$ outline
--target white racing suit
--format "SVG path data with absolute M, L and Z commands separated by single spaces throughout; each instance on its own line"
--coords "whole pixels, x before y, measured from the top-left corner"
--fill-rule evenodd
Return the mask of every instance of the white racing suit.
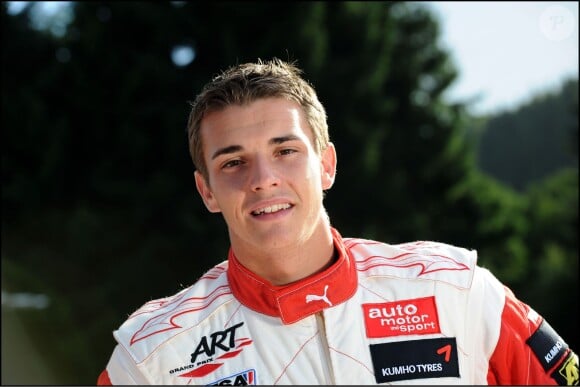
M 130 316 L 114 334 L 117 344 L 107 365 L 98 380 L 97 384 L 191 384 L 214 385 L 289 384 L 497 384 L 578 384 L 578 358 L 559 335 L 533 309 L 521 302 L 488 271 L 476 265 L 476 252 L 436 242 L 420 242 L 392 245 L 364 239 L 343 238 L 332 228 L 338 259 L 331 267 L 316 275 L 286 286 L 273 286 L 241 266 L 231 250 L 227 260 L 211 269 L 193 285 L 170 297 L 148 302 Z

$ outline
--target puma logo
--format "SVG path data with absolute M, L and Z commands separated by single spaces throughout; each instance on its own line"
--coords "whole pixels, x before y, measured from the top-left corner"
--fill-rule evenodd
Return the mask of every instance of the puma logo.
M 329 287 L 327 284 L 324 289 L 324 292 L 322 296 L 314 295 L 307 295 L 306 298 L 306 303 L 313 301 L 321 300 L 326 302 L 329 306 L 332 306 L 332 304 L 328 299 L 326 294 Z

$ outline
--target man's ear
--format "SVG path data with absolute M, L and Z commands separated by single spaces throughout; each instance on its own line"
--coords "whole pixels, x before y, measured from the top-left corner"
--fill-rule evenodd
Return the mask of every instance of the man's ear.
M 333 143 L 329 143 L 326 149 L 322 151 L 321 160 L 321 167 L 322 189 L 327 190 L 331 188 L 333 184 L 335 179 L 337 162 L 336 151 Z
M 200 172 L 196 171 L 194 173 L 196 187 L 206 207 L 210 212 L 215 213 L 221 212 L 221 210 L 209 185 L 206 180 Z

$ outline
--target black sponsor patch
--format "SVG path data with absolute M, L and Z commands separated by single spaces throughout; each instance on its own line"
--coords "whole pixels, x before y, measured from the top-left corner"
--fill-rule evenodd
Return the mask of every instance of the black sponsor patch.
M 557 383 L 559 385 L 579 385 L 579 363 L 578 356 L 571 351 L 559 367 L 555 369 L 551 376 Z
M 554 366 L 565 353 L 569 346 L 564 341 L 546 321 L 544 320 L 536 331 L 526 341 L 527 344 L 543 366 L 544 370 L 547 371 Z
M 459 377 L 459 371 L 456 338 L 435 338 L 433 339 L 403 341 L 370 345 L 370 350 L 374 368 L 375 376 L 377 383 L 382 383 L 394 381 L 426 378 Z

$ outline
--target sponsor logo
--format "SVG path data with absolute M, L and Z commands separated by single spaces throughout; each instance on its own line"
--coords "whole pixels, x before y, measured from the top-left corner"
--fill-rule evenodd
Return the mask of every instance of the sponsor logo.
M 536 357 L 542 365 L 545 371 L 547 371 L 555 365 L 564 355 L 569 346 L 564 341 L 545 320 L 544 320 L 533 334 L 526 341 L 527 345 L 529 346 Z
M 403 375 L 407 374 L 441 372 L 443 368 L 441 363 L 435 363 L 431 364 L 419 364 L 413 365 L 413 364 L 401 366 L 382 368 L 382 376 Z
M 377 338 L 404 335 L 423 334 L 440 333 L 440 329 L 434 295 L 429 297 L 383 303 L 379 303 L 363 304 L 366 333 L 368 338 Z
M 560 385 L 579 385 L 580 381 L 579 365 L 579 361 L 578 357 L 575 353 L 571 352 L 563 362 L 561 366 L 554 371 L 551 375 L 554 380 Z
M 191 360 L 189 364 L 170 370 L 168 374 L 174 374 L 183 371 L 189 371 L 178 375 L 180 377 L 203 377 L 213 372 L 222 366 L 225 360 L 238 356 L 243 350 L 245 346 L 252 344 L 253 341 L 249 338 L 236 338 L 237 331 L 245 323 L 241 322 L 222 331 L 217 331 L 201 338 L 194 351 L 191 355 Z
M 223 386 L 235 386 L 252 385 L 256 385 L 256 373 L 254 369 L 250 369 L 234 375 L 229 376 L 208 384 L 208 385 Z
M 208 357 L 214 356 L 218 349 L 225 352 L 228 352 L 235 347 L 235 338 L 236 330 L 244 324 L 242 322 L 224 330 L 215 332 L 208 336 L 204 336 L 200 341 L 195 350 L 191 355 L 191 363 L 195 363 L 199 355 L 205 355 Z
M 433 339 L 395 342 L 370 345 L 371 356 L 374 368 L 376 383 L 382 383 L 403 380 L 421 379 L 426 378 L 459 377 L 459 369 L 456 340 L 455 338 L 437 338 Z
M 563 344 L 561 340 L 558 340 L 550 350 L 544 357 L 545 363 L 550 364 L 553 359 L 557 356 L 564 344 Z
M 329 306 L 332 306 L 332 304 L 327 297 L 327 293 L 329 286 L 330 285 L 326 285 L 324 289 L 324 293 L 320 296 L 316 295 L 307 295 L 306 298 L 305 303 L 309 303 L 313 301 L 322 301 L 326 302 Z

